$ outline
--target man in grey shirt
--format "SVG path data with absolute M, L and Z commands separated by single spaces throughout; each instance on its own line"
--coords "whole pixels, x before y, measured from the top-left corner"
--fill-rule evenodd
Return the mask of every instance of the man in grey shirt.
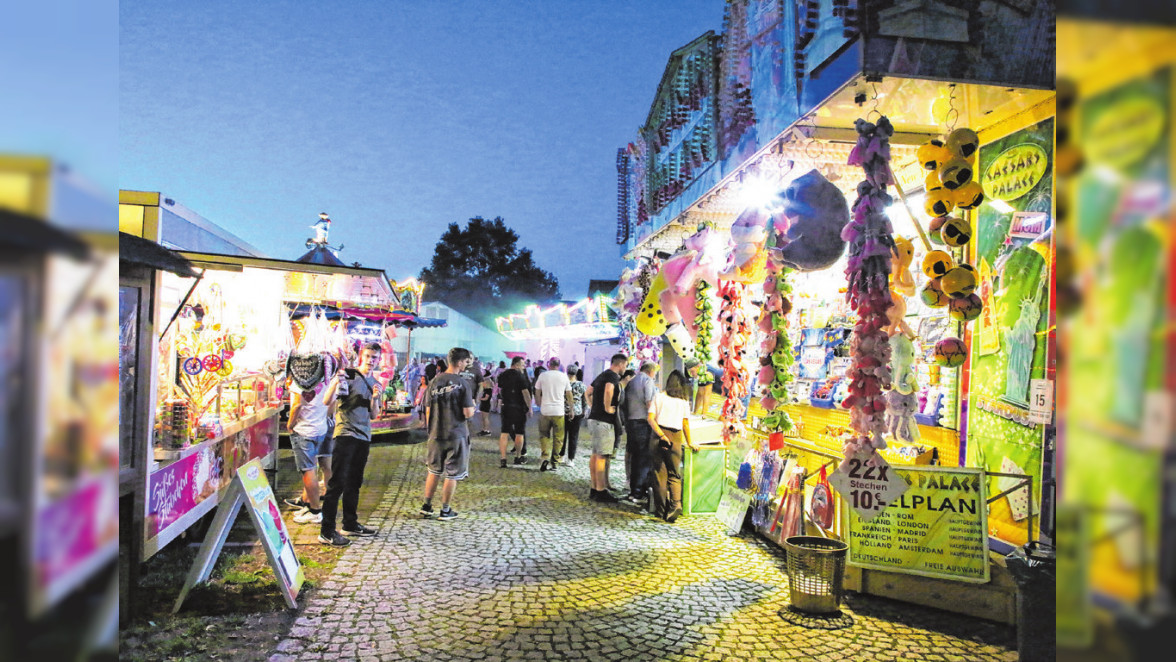
M 653 450 L 650 446 L 652 435 L 652 430 L 648 420 L 649 407 L 657 394 L 657 386 L 653 376 L 660 366 L 656 362 L 646 361 L 641 366 L 640 370 L 625 389 L 627 419 L 625 423 L 627 439 L 626 444 L 626 473 L 629 484 L 629 493 L 624 499 L 633 503 L 647 503 L 649 480 L 652 464 Z
M 376 380 L 371 374 L 381 358 L 381 346 L 377 343 L 368 343 L 361 348 L 358 367 L 343 371 L 336 396 L 339 400 L 332 465 L 332 473 L 322 504 L 322 519 L 319 542 L 338 547 L 349 545 L 351 541 L 336 530 L 336 519 L 340 498 L 342 501 L 342 531 L 352 535 L 374 535 L 376 531 L 359 523 L 357 513 L 359 494 L 370 449 L 372 416 L 379 408 L 380 393 L 376 391 Z

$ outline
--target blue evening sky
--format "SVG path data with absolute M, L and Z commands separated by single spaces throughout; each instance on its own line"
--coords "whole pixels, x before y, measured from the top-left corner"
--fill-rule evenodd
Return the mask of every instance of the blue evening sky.
M 299 257 L 319 211 L 332 215 L 331 244 L 343 244 L 342 260 L 385 269 L 393 279 L 416 275 L 431 259 L 436 242 L 449 223 L 501 215 L 542 267 L 558 276 L 564 298 L 582 297 L 591 278 L 616 279 L 624 266 L 615 243 L 616 205 L 615 150 L 633 139 L 644 120 L 671 52 L 710 29 L 721 31 L 722 0 L 562 1 L 267 2 L 123 0 L 120 4 L 120 188 L 160 191 L 276 258 Z

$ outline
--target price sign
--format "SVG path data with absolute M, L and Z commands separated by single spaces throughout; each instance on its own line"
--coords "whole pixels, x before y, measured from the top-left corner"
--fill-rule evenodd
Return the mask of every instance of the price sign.
M 1030 384 L 1030 403 L 1029 420 L 1033 423 L 1048 424 L 1052 422 L 1053 416 L 1053 381 L 1045 379 L 1031 379 Z
M 843 472 L 840 468 L 829 477 L 829 482 L 848 503 L 863 521 L 869 521 L 882 512 L 889 505 L 898 499 L 910 487 L 905 479 L 895 473 L 882 456 L 876 455 L 868 464 L 866 458 L 854 457 L 849 460 L 848 471 Z

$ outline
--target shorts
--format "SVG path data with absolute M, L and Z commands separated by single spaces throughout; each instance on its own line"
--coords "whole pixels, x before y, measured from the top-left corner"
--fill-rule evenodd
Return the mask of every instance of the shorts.
M 320 446 L 327 436 L 325 432 L 320 435 L 308 437 L 291 432 L 290 439 L 298 470 L 304 472 L 314 470 L 316 466 L 316 459 L 319 454 Z
M 591 448 L 591 454 L 609 457 L 613 456 L 616 443 L 616 434 L 612 424 L 594 419 L 588 419 L 586 422 L 586 428 Z
M 524 435 L 527 418 L 525 409 L 510 407 L 505 407 L 501 413 L 501 430 L 502 434 L 513 435 Z
M 479 411 L 489 413 L 491 410 L 491 401 L 488 397 L 479 401 Z
M 470 442 L 468 437 L 444 441 L 428 440 L 427 445 L 425 462 L 429 473 L 453 480 L 462 480 L 468 476 Z
M 328 432 L 325 436 L 323 441 L 318 445 L 318 457 L 331 457 L 333 453 L 333 449 L 335 444 L 335 440 L 332 433 Z

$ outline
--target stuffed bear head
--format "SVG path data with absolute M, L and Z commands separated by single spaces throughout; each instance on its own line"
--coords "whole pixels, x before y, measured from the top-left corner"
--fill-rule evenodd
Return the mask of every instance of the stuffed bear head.
M 801 271 L 815 271 L 831 267 L 844 252 L 845 242 L 841 237 L 842 230 L 849 221 L 849 209 L 844 195 L 837 186 L 828 181 L 821 173 L 814 169 L 791 182 L 781 194 L 783 204 L 780 212 L 786 222 L 779 225 L 787 227 L 783 244 L 772 251 L 772 259 L 776 264 Z

